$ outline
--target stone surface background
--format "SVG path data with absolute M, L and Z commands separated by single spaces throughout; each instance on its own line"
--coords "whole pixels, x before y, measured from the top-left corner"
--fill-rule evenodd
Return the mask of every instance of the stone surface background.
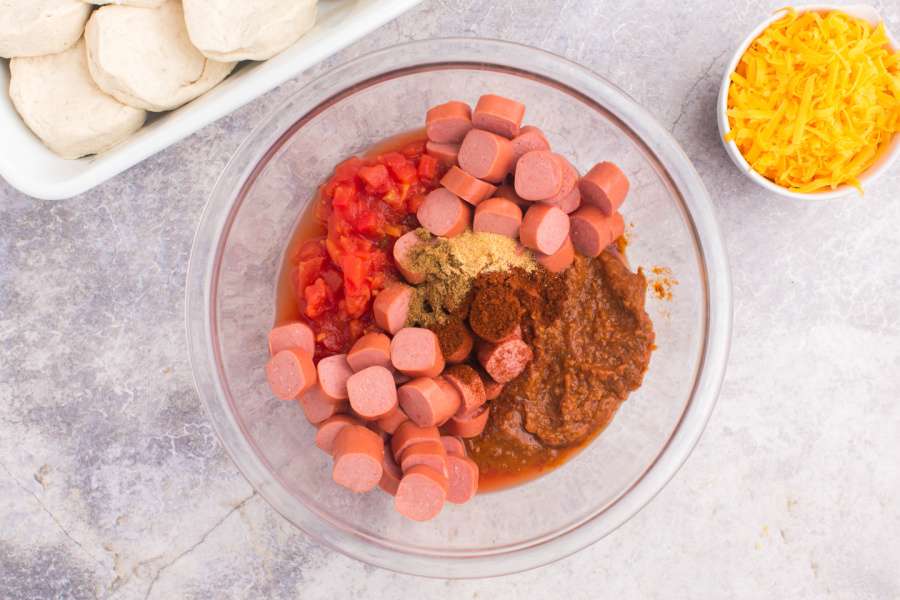
M 862 197 L 821 203 L 790 202 L 761 191 L 732 168 L 717 139 L 713 107 L 723 67 L 742 36 L 782 1 L 708 0 L 689 2 L 559 0 L 427 0 L 420 7 L 296 79 L 82 197 L 60 203 L 35 202 L 0 181 L 0 598 L 501 598 L 900 598 L 900 513 L 896 504 L 900 489 L 900 170 L 896 168 Z M 449 35 L 487 36 L 522 42 L 559 53 L 600 72 L 633 96 L 673 132 L 699 169 L 715 201 L 733 269 L 735 329 L 729 368 L 717 409 L 691 459 L 651 504 L 608 538 L 568 559 L 532 572 L 489 580 L 456 582 L 419 579 L 370 568 L 315 544 L 275 513 L 245 482 L 220 447 L 192 386 L 184 339 L 183 288 L 192 233 L 213 182 L 238 144 L 277 105 L 315 75 L 360 54 L 401 41 Z M 900 4 L 875 1 L 894 33 L 900 33 Z

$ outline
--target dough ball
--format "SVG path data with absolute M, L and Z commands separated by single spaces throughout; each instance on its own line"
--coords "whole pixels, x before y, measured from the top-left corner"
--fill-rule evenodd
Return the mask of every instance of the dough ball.
M 90 4 L 99 5 L 113 4 L 131 6 L 149 8 L 158 8 L 167 0 L 82 0 L 82 1 Z
M 81 38 L 92 7 L 78 0 L 0 0 L 0 58 L 39 56 L 58 53 L 70 48 Z
M 294 43 L 315 24 L 317 8 L 315 0 L 183 0 L 186 23 L 192 42 L 207 57 L 217 60 L 265 60 L 281 52 Z
M 128 137 L 142 126 L 146 115 L 145 111 L 126 106 L 101 91 L 95 84 L 89 73 L 84 42 L 80 40 L 75 46 L 60 53 L 38 57 L 21 57 L 10 60 L 10 96 L 15 107 L 31 130 L 53 151 L 64 158 L 72 159 L 106 150 Z
M 186 30 L 181 2 L 170 0 L 157 9 L 151 9 L 110 5 L 98 9 L 89 20 L 85 32 L 89 68 L 92 76 L 102 90 L 127 105 L 156 112 L 172 110 L 201 95 L 222 81 L 234 68 L 235 62 L 217 62 L 208 59 L 192 45 Z

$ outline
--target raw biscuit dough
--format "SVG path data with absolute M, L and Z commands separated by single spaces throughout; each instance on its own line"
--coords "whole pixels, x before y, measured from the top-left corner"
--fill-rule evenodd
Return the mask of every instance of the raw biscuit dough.
M 88 69 L 84 42 L 80 40 L 75 46 L 60 53 L 38 57 L 21 57 L 10 60 L 10 96 L 15 107 L 31 130 L 52 150 L 63 158 L 72 159 L 106 150 L 129 136 L 142 126 L 146 115 L 145 111 L 126 106 L 101 91 L 92 80 Z
M 79 0 L 0 0 L 0 57 L 6 58 L 39 56 L 59 53 L 73 46 L 81 37 L 92 8 Z
M 158 8 L 167 0 L 82 0 L 82 1 L 90 4 L 99 5 L 113 4 L 149 8 Z
M 186 30 L 181 2 L 170 0 L 157 9 L 149 9 L 110 5 L 98 9 L 89 20 L 85 32 L 89 68 L 92 76 L 102 90 L 127 105 L 156 112 L 172 110 L 203 94 L 223 80 L 234 68 L 235 62 L 220 62 L 209 60 L 192 45 Z
M 217 60 L 265 60 L 279 53 L 294 43 L 316 23 L 317 0 L 183 0 L 186 23 L 192 42 L 207 57 Z

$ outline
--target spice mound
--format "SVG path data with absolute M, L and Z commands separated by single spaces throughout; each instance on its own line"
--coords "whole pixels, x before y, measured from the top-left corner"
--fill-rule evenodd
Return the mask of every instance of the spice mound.
M 425 275 L 425 282 L 417 287 L 411 304 L 407 324 L 432 328 L 447 321 L 449 317 L 466 318 L 473 298 L 471 294 L 473 283 L 480 274 L 485 273 L 508 271 L 515 268 L 527 272 L 536 271 L 537 265 L 531 253 L 516 243 L 513 239 L 499 234 L 467 231 L 452 238 L 431 237 L 427 232 L 421 230 L 417 233 L 422 241 L 411 250 L 410 257 L 411 265 L 414 270 Z

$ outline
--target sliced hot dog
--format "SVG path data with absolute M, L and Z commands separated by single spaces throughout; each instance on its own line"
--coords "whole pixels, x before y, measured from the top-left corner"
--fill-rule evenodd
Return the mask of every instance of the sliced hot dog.
M 583 202 L 597 207 L 607 215 L 611 215 L 617 211 L 623 203 L 627 195 L 629 187 L 629 181 L 620 168 L 611 162 L 599 162 L 580 180 L 580 186 Z
M 571 239 L 568 235 L 563 244 L 556 253 L 548 255 L 535 252 L 535 260 L 551 273 L 559 273 L 566 270 L 574 262 L 575 250 Z
M 556 205 L 567 214 L 574 212 L 581 205 L 581 195 L 579 185 L 579 173 L 571 163 L 564 157 L 556 153 L 555 156 L 561 165 L 563 173 L 562 184 L 560 190 L 554 197 L 550 198 L 545 201 L 548 204 Z
M 411 377 L 434 377 L 440 374 L 444 368 L 445 362 L 437 336 L 429 329 L 406 327 L 397 332 L 391 342 L 391 358 L 393 366 L 399 371 Z
M 391 440 L 391 449 L 395 458 L 400 457 L 409 446 L 413 444 L 430 440 L 439 440 L 440 434 L 437 427 L 420 427 L 409 419 L 398 426 Z
M 394 459 L 388 447 L 385 446 L 383 465 L 383 473 L 379 485 L 384 491 L 392 495 L 396 494 L 401 479 L 403 474 L 399 466 Z
M 444 323 L 437 326 L 434 330 L 438 337 L 442 352 L 447 363 L 457 363 L 465 361 L 471 353 L 474 346 L 474 338 L 465 323 L 459 317 L 450 317 Z
M 317 365 L 318 378 L 319 384 L 326 395 L 332 398 L 341 400 L 348 398 L 347 385 L 347 381 L 353 373 L 353 371 L 348 363 L 346 354 L 338 354 L 331 356 L 322 358 Z
M 517 239 L 523 216 L 521 208 L 512 201 L 504 198 L 495 197 L 483 201 L 476 207 L 472 231 L 494 233 Z
M 624 220 L 618 211 L 607 217 L 603 210 L 591 205 L 587 205 L 582 207 L 571 216 L 571 236 L 574 247 L 578 252 L 586 256 L 596 257 L 608 246 L 624 233 Z
M 534 356 L 531 349 L 522 339 L 511 339 L 500 343 L 494 344 L 485 342 L 479 345 L 477 355 L 479 361 L 486 371 L 495 381 L 505 384 L 516 378 L 525 368 Z
M 435 158 L 440 162 L 446 165 L 454 165 L 457 163 L 460 144 L 442 143 L 428 141 L 426 144 L 426 153 Z
M 467 454 L 465 444 L 460 437 L 446 435 L 441 436 L 440 440 L 443 445 L 448 456 L 452 455 L 457 456 L 466 456 Z
M 342 414 L 337 414 L 326 419 L 319 424 L 315 438 L 316 446 L 330 455 L 333 451 L 334 441 L 338 433 L 345 427 L 351 425 L 360 425 L 359 421 L 351 416 Z
M 508 138 L 513 138 L 519 135 L 526 108 L 523 104 L 507 98 L 491 94 L 487 94 L 480 97 L 472 116 L 472 122 L 475 127 L 489 131 Z
M 289 348 L 279 352 L 270 358 L 266 366 L 266 374 L 269 385 L 274 395 L 281 400 L 294 400 L 315 384 L 317 379 L 315 366 L 312 361 L 312 354 L 298 348 Z
M 407 319 L 413 292 L 412 288 L 401 283 L 396 283 L 387 287 L 377 294 L 373 303 L 373 313 L 377 325 L 392 335 L 404 327 Z
M 473 412 L 452 417 L 443 427 L 446 433 L 464 438 L 470 438 L 479 436 L 483 432 L 489 417 L 489 408 L 487 404 L 477 408 Z
M 537 150 L 550 151 L 550 145 L 542 131 L 536 127 L 532 126 L 526 126 L 521 128 L 519 134 L 511 140 L 513 151 L 513 168 L 517 167 L 518 159 L 528 152 Z
M 467 365 L 453 365 L 444 372 L 442 377 L 450 383 L 459 393 L 462 401 L 459 406 L 456 414 L 466 414 L 485 403 L 486 399 L 486 394 L 483 382 L 481 378 L 473 368 Z
M 268 344 L 271 357 L 283 350 L 290 348 L 299 348 L 311 356 L 315 354 L 315 336 L 313 331 L 307 324 L 300 322 L 296 322 L 286 324 L 273 328 L 268 335 Z
M 437 471 L 424 465 L 417 465 L 410 468 L 402 477 L 395 496 L 395 508 L 401 514 L 415 521 L 427 521 L 437 516 L 443 507 L 449 490 L 447 478 Z
M 393 249 L 393 255 L 396 267 L 407 281 L 414 285 L 422 283 L 425 279 L 425 274 L 414 271 L 410 259 L 410 253 L 415 246 L 422 242 L 415 231 L 409 231 L 395 241 Z
M 333 451 L 334 461 L 332 471 L 333 480 L 340 485 L 357 493 L 368 492 L 380 483 L 383 472 L 384 450 L 384 443 L 379 435 L 365 427 L 356 425 L 349 425 L 340 430 L 336 436 L 333 445 Z
M 430 467 L 448 477 L 447 464 L 447 453 L 442 443 L 438 440 L 432 440 L 410 445 L 402 454 L 400 460 L 401 470 L 405 472 L 409 471 L 414 466 L 423 464 Z
M 504 384 L 495 381 L 481 368 L 477 370 L 482 380 L 485 390 L 486 397 L 487 401 L 495 399 L 500 396 L 504 387 Z
M 349 408 L 349 404 L 346 400 L 342 400 L 333 398 L 324 393 L 319 385 L 315 385 L 300 396 L 299 401 L 303 410 L 304 414 L 310 423 L 314 424 L 318 424 L 335 415 L 348 412 Z
M 390 356 L 390 338 L 383 333 L 371 332 L 360 337 L 353 345 L 347 355 L 347 361 L 351 368 L 356 372 L 360 371 L 371 366 L 381 366 L 387 368 L 391 367 Z
M 401 424 L 409 419 L 405 412 L 399 406 L 394 410 L 377 421 L 379 427 L 388 434 L 393 435 L 399 426 Z
M 449 101 L 449 102 L 435 106 L 428 110 L 426 114 L 426 134 L 429 140 L 439 143 L 459 143 L 472 127 L 471 110 L 469 104 L 459 101 Z
M 471 222 L 472 216 L 471 206 L 464 202 L 457 196 L 445 188 L 437 188 L 428 194 L 416 213 L 417 218 L 422 226 L 433 235 L 450 238 L 460 234 L 467 230 Z
M 502 181 L 510 171 L 513 161 L 513 151 L 511 142 L 506 138 L 491 132 L 479 129 L 473 129 L 467 133 L 460 147 L 458 158 L 460 168 L 477 178 L 488 182 L 497 183 Z
M 421 427 L 435 426 L 445 421 L 459 409 L 459 399 L 455 396 L 448 396 L 435 379 L 428 377 L 414 379 L 400 387 L 398 391 L 399 402 L 402 409 L 411 420 Z
M 569 234 L 570 223 L 569 217 L 559 207 L 543 204 L 535 204 L 526 211 L 518 236 L 522 244 L 531 249 L 546 254 L 553 254 L 558 251 Z
M 475 177 L 456 166 L 452 166 L 441 180 L 440 183 L 451 192 L 465 201 L 472 205 L 476 205 L 485 199 L 491 196 L 496 189 L 496 187 Z
M 515 191 L 522 199 L 530 201 L 538 201 L 550 199 L 557 195 L 561 191 L 563 180 L 563 168 L 555 154 L 549 151 L 537 150 L 525 153 L 518 161 L 515 174 L 514 185 Z
M 451 398 L 450 402 L 458 407 L 461 406 L 463 401 L 462 396 L 457 388 L 442 376 L 435 378 L 435 380 L 447 397 Z M 443 426 L 451 417 L 449 417 L 438 424 L 438 427 Z
M 350 404 L 354 411 L 363 418 L 367 420 L 375 420 L 390 414 L 397 406 L 398 402 L 397 391 L 392 372 L 387 368 L 380 366 L 370 366 L 350 376 L 346 383 Z
M 507 182 L 500 185 L 494 193 L 494 197 L 504 198 L 513 202 L 523 210 L 523 211 L 530 207 L 532 203 L 520 197 L 516 192 L 513 184 Z
M 446 459 L 448 472 L 449 489 L 447 497 L 447 501 L 457 504 L 463 504 L 472 499 L 477 493 L 479 477 L 479 468 L 474 461 L 464 456 L 450 455 Z

